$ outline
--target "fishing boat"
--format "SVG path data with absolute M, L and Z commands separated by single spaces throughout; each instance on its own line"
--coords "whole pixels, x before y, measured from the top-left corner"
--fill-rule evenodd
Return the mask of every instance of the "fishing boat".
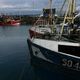
M 20 20 L 16 20 L 9 16 L 3 15 L 1 15 L 0 18 L 0 26 L 16 26 L 20 25 Z
M 36 66 L 40 66 L 45 68 L 53 72 L 54 72 L 53 78 L 55 74 L 56 78 L 55 80 L 59 80 L 58 76 L 59 76 L 61 80 L 79 80 L 80 78 L 80 27 L 79 22 L 75 22 L 75 2 L 76 4 L 75 0 L 67 0 L 68 4 L 68 7 L 65 13 L 64 19 L 61 28 L 60 25 L 55 25 L 56 27 L 55 31 L 53 27 L 53 31 L 51 33 L 47 34 L 43 37 L 39 36 L 37 38 L 37 36 L 30 38 L 27 40 L 29 49 L 31 56 L 31 62 Z M 65 28 L 64 24 L 67 24 Z

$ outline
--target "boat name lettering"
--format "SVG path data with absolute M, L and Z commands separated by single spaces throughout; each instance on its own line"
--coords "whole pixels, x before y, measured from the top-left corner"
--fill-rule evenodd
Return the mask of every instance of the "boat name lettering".
M 71 68 L 76 70 L 80 70 L 80 63 L 78 62 L 72 61 L 74 60 L 69 60 L 64 58 L 63 60 L 62 58 L 62 65 L 66 67 Z

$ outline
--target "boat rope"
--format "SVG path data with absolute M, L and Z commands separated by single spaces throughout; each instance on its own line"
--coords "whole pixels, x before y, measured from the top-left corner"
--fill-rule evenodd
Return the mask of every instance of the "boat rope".
M 64 1 L 59 12 L 61 13 L 67 0 L 64 0 Z

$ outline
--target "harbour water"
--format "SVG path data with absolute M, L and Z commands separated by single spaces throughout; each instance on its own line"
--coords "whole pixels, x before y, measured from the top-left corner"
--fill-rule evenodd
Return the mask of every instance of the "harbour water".
M 34 78 L 34 74 L 32 69 L 30 65 L 30 57 L 27 45 L 28 29 L 32 26 L 16 26 L 18 27 L 14 26 L 16 27 L 8 26 L 4 26 L 6 27 L 0 27 L 0 80 L 34 80 L 32 79 L 36 80 Z

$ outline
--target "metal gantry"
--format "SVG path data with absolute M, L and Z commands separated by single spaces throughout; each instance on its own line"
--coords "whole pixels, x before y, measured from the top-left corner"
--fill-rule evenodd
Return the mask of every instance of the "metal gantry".
M 64 25 L 67 19 L 67 23 L 72 23 L 73 25 L 74 21 L 74 19 L 75 15 L 74 17 L 76 4 L 75 0 L 67 0 L 68 6 L 68 7 L 65 14 L 64 19 L 61 30 L 60 35 L 61 38 L 63 32 L 64 26 Z

